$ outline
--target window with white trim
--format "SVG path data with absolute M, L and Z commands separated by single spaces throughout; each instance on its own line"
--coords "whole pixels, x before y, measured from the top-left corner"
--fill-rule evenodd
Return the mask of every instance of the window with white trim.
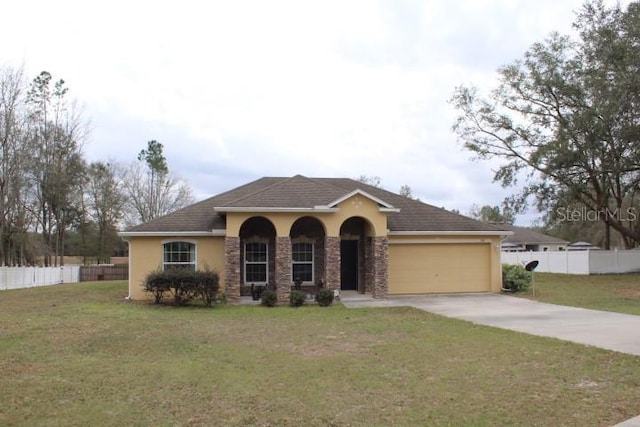
M 245 284 L 266 284 L 268 281 L 268 245 L 264 242 L 247 242 L 244 247 L 245 251 L 244 262 L 244 268 L 245 272 L 244 276 L 245 280 Z
M 174 241 L 163 244 L 163 270 L 178 268 L 194 270 L 196 270 L 196 246 L 194 243 L 183 241 Z
M 314 262 L 314 247 L 313 243 L 305 242 L 299 242 L 297 243 L 292 243 L 292 277 L 294 281 L 301 280 L 304 282 L 313 282 Z

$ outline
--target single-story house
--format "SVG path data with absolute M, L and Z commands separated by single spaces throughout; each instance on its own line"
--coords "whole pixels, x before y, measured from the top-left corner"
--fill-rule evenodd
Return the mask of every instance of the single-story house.
M 500 241 L 511 232 L 349 178 L 310 178 L 297 175 L 292 177 L 264 177 L 120 233 L 129 244 L 129 298 L 148 299 L 143 289 L 143 281 L 150 271 L 166 268 L 216 269 L 220 274 L 221 282 L 228 301 L 234 301 L 249 293 L 251 286 L 268 286 L 276 291 L 280 300 L 287 299 L 294 281 L 309 289 L 321 287 L 337 290 L 365 293 L 384 299 L 387 295 L 468 292 L 499 292 L 501 288 Z
M 502 242 L 502 250 L 507 252 L 540 251 L 562 251 L 567 249 L 569 242 L 559 238 L 540 233 L 528 228 L 515 226 L 508 224 L 493 224 L 501 228 L 512 232 L 512 234 L 506 237 Z
M 569 244 L 567 247 L 567 250 L 572 251 L 579 251 L 594 250 L 598 250 L 601 248 L 597 246 L 596 246 L 589 242 L 583 241 L 580 241 Z

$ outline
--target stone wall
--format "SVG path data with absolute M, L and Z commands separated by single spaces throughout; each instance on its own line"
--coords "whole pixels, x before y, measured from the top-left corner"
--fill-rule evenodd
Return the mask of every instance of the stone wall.
M 373 238 L 367 236 L 364 240 L 364 261 L 363 263 L 365 267 L 364 276 L 365 293 L 373 294 L 375 278 L 375 260 L 373 254 Z
M 279 302 L 288 302 L 292 285 L 291 268 L 292 262 L 291 241 L 290 237 L 276 237 L 275 264 L 275 278 L 276 290 Z
M 387 237 L 374 237 L 373 242 L 374 270 L 374 281 L 372 291 L 372 296 L 375 298 L 386 298 L 388 294 L 388 241 Z
M 241 262 L 240 237 L 225 237 L 225 293 L 226 297 L 229 302 L 238 302 L 240 298 L 241 272 Z
M 325 286 L 329 289 L 340 289 L 340 267 L 341 263 L 340 252 L 340 237 L 325 237 Z

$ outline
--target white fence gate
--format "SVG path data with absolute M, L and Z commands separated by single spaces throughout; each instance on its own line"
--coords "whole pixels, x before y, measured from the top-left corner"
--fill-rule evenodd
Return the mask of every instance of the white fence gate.
M 5 290 L 44 286 L 53 285 L 63 283 L 78 282 L 80 266 L 64 266 L 62 267 L 0 267 L 0 290 Z
M 614 250 L 610 251 L 600 250 L 590 250 L 586 251 L 557 251 L 535 252 L 501 252 L 502 263 L 523 265 L 536 259 L 540 263 L 535 271 L 540 272 L 575 274 L 587 275 L 592 274 L 621 273 L 640 272 L 640 250 Z

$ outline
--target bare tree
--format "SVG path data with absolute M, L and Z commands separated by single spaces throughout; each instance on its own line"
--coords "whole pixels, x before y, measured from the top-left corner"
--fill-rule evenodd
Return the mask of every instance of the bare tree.
M 173 175 L 169 171 L 166 159 L 163 154 L 163 145 L 157 141 L 153 140 L 148 142 L 148 148 L 139 153 L 138 162 L 134 162 L 124 171 L 123 180 L 123 186 L 127 199 L 127 203 L 125 219 L 125 225 L 129 226 L 150 221 L 194 202 L 191 187 L 178 177 Z
M 361 174 L 356 180 L 360 182 L 374 187 L 381 188 L 381 178 L 378 176 L 369 176 L 365 174 Z
M 120 183 L 117 177 L 116 168 L 112 163 L 95 162 L 90 164 L 87 170 L 87 179 L 85 191 L 86 202 L 84 203 L 89 217 L 94 221 L 97 227 L 97 247 L 95 252 L 99 261 L 106 261 L 111 255 L 112 249 L 115 245 L 116 231 L 124 212 L 125 196 L 120 187 Z
M 25 132 L 25 124 L 24 109 L 21 100 L 24 87 L 23 73 L 21 69 L 4 68 L 0 70 L 0 264 L 11 265 L 24 263 L 26 255 L 25 250 L 30 217 L 26 209 L 25 193 L 26 183 L 23 173 L 28 153 L 24 143 Z
M 52 75 L 44 71 L 31 82 L 26 102 L 29 108 L 30 142 L 33 153 L 33 164 L 31 168 L 35 200 L 37 204 L 38 220 L 43 238 L 54 254 L 53 265 L 64 264 L 64 243 L 65 233 L 80 208 L 73 202 L 79 200 L 78 194 L 81 190 L 81 185 L 84 169 L 84 162 L 81 149 L 81 143 L 85 135 L 86 127 L 74 105 L 68 103 L 66 97 L 68 90 L 63 79 L 52 84 Z M 48 253 L 45 257 L 45 265 L 51 265 L 51 258 Z

